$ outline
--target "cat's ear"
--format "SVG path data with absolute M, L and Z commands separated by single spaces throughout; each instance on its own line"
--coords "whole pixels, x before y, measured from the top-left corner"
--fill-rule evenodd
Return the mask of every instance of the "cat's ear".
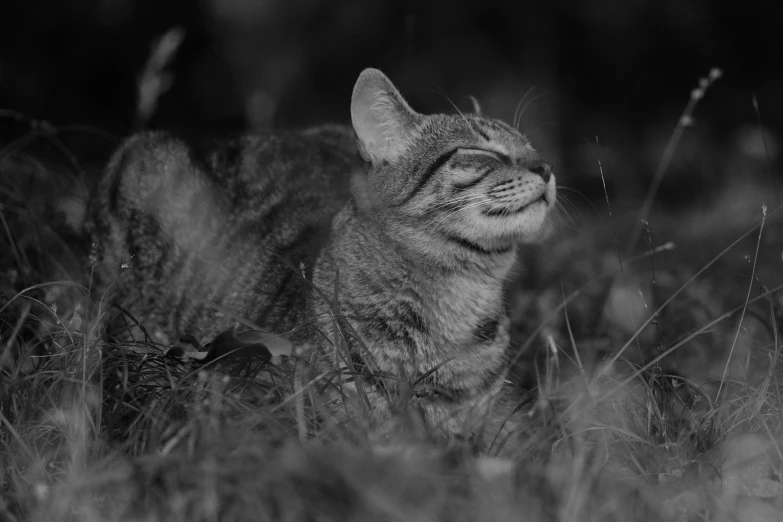
M 410 133 L 419 115 L 412 110 L 389 79 L 377 69 L 365 69 L 360 75 L 354 87 L 351 106 L 351 114 L 353 126 L 359 140 L 360 152 L 365 159 L 372 162 L 393 161 L 401 155 L 407 146 Z

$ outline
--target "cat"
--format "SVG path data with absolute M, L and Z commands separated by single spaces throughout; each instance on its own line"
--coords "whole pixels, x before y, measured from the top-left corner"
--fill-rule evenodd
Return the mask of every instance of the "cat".
M 402 407 L 418 412 L 426 430 L 445 436 L 469 436 L 503 385 L 509 325 L 503 291 L 522 243 L 539 237 L 557 197 L 553 169 L 514 127 L 476 114 L 424 115 L 414 112 L 389 79 L 375 68 L 362 71 L 353 91 L 350 110 L 352 127 L 333 125 L 300 131 L 261 133 L 194 149 L 165 132 L 146 132 L 129 137 L 112 157 L 94 196 L 91 210 L 99 297 L 111 300 L 165 343 L 189 333 L 207 339 L 236 325 L 238 317 L 282 335 L 291 333 L 325 383 L 327 402 L 337 407 L 352 404 L 380 425 Z

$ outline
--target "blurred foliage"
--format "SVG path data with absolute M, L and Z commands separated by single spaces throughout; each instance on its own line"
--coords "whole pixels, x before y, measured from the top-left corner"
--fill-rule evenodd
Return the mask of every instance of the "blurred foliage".
M 730 176 L 767 175 L 779 165 L 777 131 L 783 126 L 783 69 L 771 49 L 781 48 L 779 25 L 783 4 L 766 0 L 750 0 L 741 4 L 705 0 L 551 1 L 468 0 L 464 2 L 395 0 L 213 0 L 156 2 L 151 0 L 8 0 L 0 23 L 0 106 L 59 124 L 87 122 L 121 137 L 133 129 L 137 84 L 155 39 L 174 26 L 185 29 L 185 40 L 171 67 L 174 81 L 148 124 L 199 137 L 251 128 L 302 126 L 328 121 L 347 121 L 351 86 L 361 69 L 370 65 L 385 70 L 420 112 L 469 110 L 468 95 L 475 95 L 489 115 L 511 121 L 519 101 L 526 108 L 520 124 L 546 156 L 554 160 L 560 180 L 594 199 L 603 196 L 596 159 L 600 155 L 610 187 L 623 186 L 618 197 L 642 194 L 695 82 L 715 65 L 726 73 L 701 103 L 693 127 L 684 139 L 662 189 L 663 200 L 689 202 Z M 82 134 L 66 142 L 80 158 L 102 163 L 113 144 Z M 19 134 L 16 122 L 0 121 L 0 140 L 5 141 Z M 765 126 L 762 134 L 752 102 L 755 94 Z

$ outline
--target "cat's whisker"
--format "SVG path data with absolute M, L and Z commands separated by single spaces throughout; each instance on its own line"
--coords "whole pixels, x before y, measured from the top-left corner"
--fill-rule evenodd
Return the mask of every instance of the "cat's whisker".
M 516 126 L 515 127 L 518 131 L 519 129 L 518 128 L 521 123 L 523 114 L 528 107 L 529 106 L 538 99 L 542 97 L 546 93 L 541 93 L 531 98 L 523 107 L 519 114 L 519 120 Z
M 472 202 L 468 205 L 467 205 L 463 208 L 466 209 L 477 207 L 488 204 L 492 203 L 492 202 L 491 198 L 487 197 L 479 201 Z
M 465 123 L 476 139 L 481 139 L 479 134 L 472 123 L 467 117 L 458 107 L 443 91 L 439 89 L 436 92 L 449 102 L 457 112 Z
M 596 212 L 600 214 L 601 209 L 597 206 L 595 202 L 591 201 L 587 196 L 576 190 L 568 187 L 564 187 L 560 186 L 558 190 L 560 194 L 558 197 L 568 200 L 568 194 L 563 194 L 563 192 L 569 192 L 577 196 Z M 576 210 L 577 205 L 572 202 L 571 203 Z
M 427 214 L 434 214 L 431 219 L 436 220 L 439 218 L 448 219 L 456 213 L 464 210 L 466 207 L 483 204 L 486 200 L 482 198 L 472 198 L 468 199 L 464 199 L 459 201 L 452 201 L 445 205 L 433 210 L 434 211 Z
M 568 194 L 561 194 L 563 193 L 559 194 L 556 200 L 556 203 L 566 203 L 573 206 L 574 204 L 571 200 Z
M 478 193 L 469 193 L 467 194 L 462 194 L 439 202 L 434 205 L 433 208 L 436 208 L 441 206 L 448 205 L 452 204 L 456 202 L 467 201 L 478 197 L 482 197 L 485 195 Z
M 453 214 L 445 216 L 441 216 L 438 220 L 435 220 L 427 225 L 427 229 L 432 230 L 439 230 L 445 227 L 448 227 L 448 223 L 450 219 L 453 219 Z M 464 208 L 459 211 L 468 210 L 470 208 Z
M 490 203 L 491 201 L 488 197 L 484 195 L 479 195 L 483 198 L 478 200 L 450 211 L 444 215 L 440 216 L 436 219 L 432 220 L 430 223 L 434 228 L 438 228 L 444 224 L 449 219 L 453 218 L 454 214 L 461 212 Z
M 476 200 L 486 198 L 486 194 L 466 194 L 440 202 L 433 206 L 431 210 L 439 210 L 454 209 L 454 207 L 460 206 L 464 203 L 467 203 Z
M 563 216 L 567 219 L 570 224 L 572 229 L 578 228 L 576 221 L 568 210 L 565 205 L 566 201 L 562 201 L 558 200 L 552 210 L 556 216 Z
M 574 214 L 579 214 L 581 211 L 580 207 L 572 201 L 568 194 L 560 193 L 556 201 L 553 210 L 554 216 L 566 219 L 569 224 L 569 229 L 575 231 L 579 229 L 579 226 L 575 217 L 574 219 Z M 576 191 L 570 191 L 575 194 L 583 198 L 582 194 Z M 592 208 L 597 212 L 599 211 L 596 206 L 591 203 Z
M 535 86 L 531 86 L 525 93 L 518 103 L 515 109 L 513 118 L 512 123 L 512 128 L 518 129 L 518 123 L 517 119 L 520 108 L 529 94 L 535 89 Z
M 556 202 L 558 206 L 562 206 L 563 208 L 567 208 L 571 211 L 576 212 L 580 209 L 574 202 L 569 199 L 565 197 L 560 197 Z

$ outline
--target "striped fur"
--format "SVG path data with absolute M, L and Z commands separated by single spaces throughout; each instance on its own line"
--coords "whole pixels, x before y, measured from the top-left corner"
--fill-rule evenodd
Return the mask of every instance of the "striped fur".
M 369 68 L 358 77 L 351 104 L 352 129 L 334 126 L 297 132 L 257 135 L 195 151 L 166 133 L 133 135 L 112 158 L 93 202 L 93 233 L 98 247 L 100 292 L 110 291 L 115 301 L 163 339 L 173 340 L 186 332 L 207 338 L 233 325 L 237 315 L 281 334 L 301 325 L 315 326 L 298 337 L 309 342 L 318 371 L 342 371 L 332 398 L 367 395 L 372 418 L 381 422 L 403 405 L 421 412 L 426 426 L 438 434 L 468 434 L 501 385 L 504 353 L 508 343 L 508 320 L 503 303 L 503 285 L 515 261 L 520 240 L 535 240 L 555 199 L 555 180 L 550 168 L 516 130 L 501 122 L 472 115 L 421 115 L 413 112 L 384 74 Z

